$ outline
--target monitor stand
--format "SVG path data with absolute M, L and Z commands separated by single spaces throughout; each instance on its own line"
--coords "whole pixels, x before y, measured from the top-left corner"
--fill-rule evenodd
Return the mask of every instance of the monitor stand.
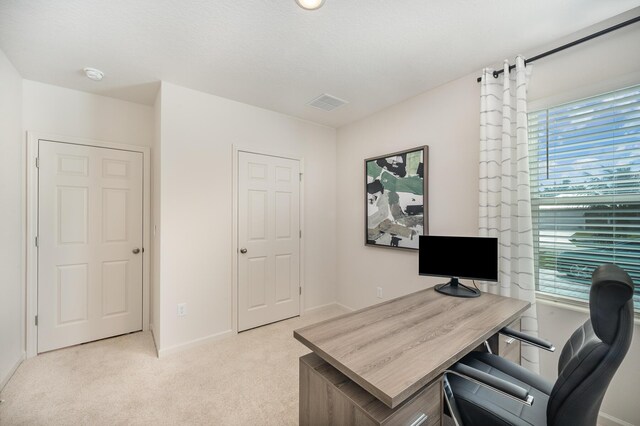
M 439 284 L 435 286 L 435 291 L 444 294 L 451 296 L 458 297 L 468 298 L 479 297 L 481 294 L 479 290 L 466 286 L 460 283 L 457 277 L 453 277 L 448 283 L 443 284 Z

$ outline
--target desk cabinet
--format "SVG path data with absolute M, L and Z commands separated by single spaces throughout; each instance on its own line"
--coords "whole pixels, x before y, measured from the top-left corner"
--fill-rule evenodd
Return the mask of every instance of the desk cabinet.
M 441 381 L 437 380 L 429 384 L 394 409 L 388 407 L 314 353 L 311 353 L 300 358 L 300 426 L 312 425 L 399 426 L 435 426 L 441 424 L 442 400 Z

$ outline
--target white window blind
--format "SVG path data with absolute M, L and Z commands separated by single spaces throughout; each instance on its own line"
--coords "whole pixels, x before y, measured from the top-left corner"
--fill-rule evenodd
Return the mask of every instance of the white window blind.
M 634 302 L 637 311 L 640 307 L 640 85 L 539 111 L 529 113 L 530 170 L 537 291 L 565 297 L 588 300 L 592 271 L 601 263 L 615 263 L 627 271 L 635 283 Z

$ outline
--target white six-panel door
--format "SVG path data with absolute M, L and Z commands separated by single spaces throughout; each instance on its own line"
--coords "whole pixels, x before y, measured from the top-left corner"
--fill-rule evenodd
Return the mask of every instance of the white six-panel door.
M 142 329 L 143 155 L 136 152 L 45 141 L 39 141 L 38 211 L 38 353 L 67 346 L 135 331 Z
M 285 158 L 242 152 L 238 153 L 238 306 L 238 327 L 240 331 L 299 315 L 300 307 L 300 209 L 299 200 L 300 194 L 299 161 Z

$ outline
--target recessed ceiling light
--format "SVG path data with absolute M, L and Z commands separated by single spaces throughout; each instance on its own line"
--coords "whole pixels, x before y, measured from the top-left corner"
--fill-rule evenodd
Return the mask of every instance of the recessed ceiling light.
M 319 8 L 324 4 L 325 0 L 295 0 L 298 5 L 302 8 L 308 10 L 315 10 Z
M 95 81 L 99 81 L 103 79 L 104 75 L 104 73 L 97 69 L 88 67 L 83 69 L 83 70 L 88 78 Z

